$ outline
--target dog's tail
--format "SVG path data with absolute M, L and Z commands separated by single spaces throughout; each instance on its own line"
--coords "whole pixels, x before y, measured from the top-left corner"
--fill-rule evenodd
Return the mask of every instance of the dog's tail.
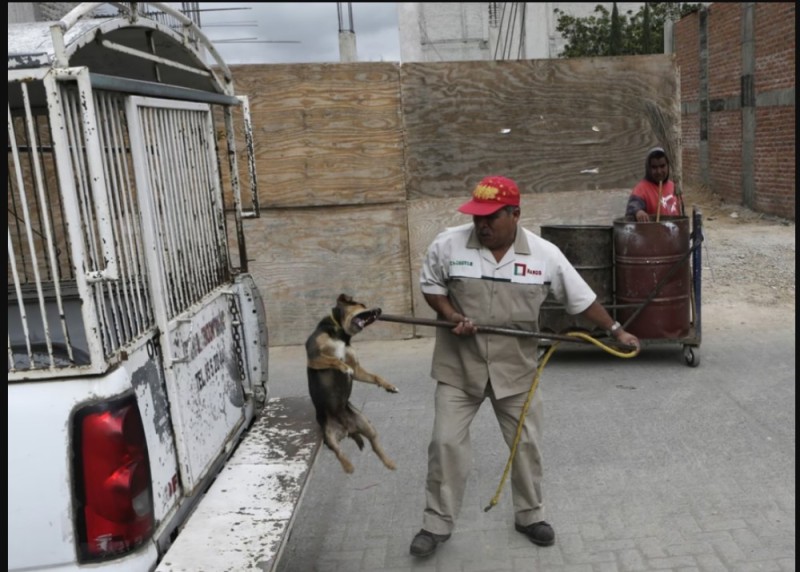
M 358 433 L 351 433 L 350 432 L 349 437 L 355 441 L 359 449 L 359 450 L 363 450 L 364 446 L 364 442 L 360 434 Z

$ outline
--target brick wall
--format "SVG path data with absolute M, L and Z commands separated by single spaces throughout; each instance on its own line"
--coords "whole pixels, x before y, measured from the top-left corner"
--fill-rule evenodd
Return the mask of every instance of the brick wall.
M 679 67 L 680 75 L 682 117 L 682 172 L 684 180 L 688 185 L 698 185 L 702 179 L 699 160 L 700 136 L 699 105 L 700 95 L 699 91 L 701 66 L 700 61 L 700 54 L 699 15 L 697 11 L 681 19 L 681 25 L 675 27 L 674 45 L 676 46 L 676 60 Z
M 758 3 L 755 21 L 756 36 L 758 40 L 756 47 L 756 90 L 760 92 L 773 89 L 795 87 L 796 36 L 795 25 L 795 3 L 769 3 Z
M 795 220 L 795 182 L 796 170 L 795 149 L 795 108 L 787 106 L 776 109 L 756 110 L 756 139 L 758 143 L 755 156 L 755 176 L 757 189 L 755 211 L 770 213 Z
M 747 3 L 712 3 L 705 13 L 695 12 L 677 21 L 674 32 L 674 43 L 681 80 L 683 176 L 687 184 L 707 183 L 713 191 L 730 203 L 746 205 L 759 212 L 795 220 L 795 3 L 752 3 L 752 20 L 747 19 Z M 702 90 L 705 75 L 707 95 Z M 753 85 L 751 93 L 746 86 L 749 81 Z M 746 189 L 751 189 L 752 197 L 748 199 Z M 705 43 L 707 50 L 705 55 L 701 48 Z
M 741 115 L 740 111 L 714 110 L 725 98 L 737 98 L 740 92 L 742 69 L 740 41 L 741 37 L 741 3 L 715 3 L 708 9 L 708 95 L 712 108 L 709 124 L 709 159 L 713 167 L 709 174 L 709 184 L 726 202 L 737 203 L 741 193 L 741 163 L 742 157 L 741 134 Z
M 796 135 L 795 131 L 796 119 L 794 106 L 785 106 L 778 108 L 756 109 L 756 134 L 755 175 L 758 192 L 755 205 L 757 210 L 770 213 L 795 212 L 795 178 L 796 174 L 795 147 Z M 755 88 L 758 93 L 795 87 L 796 43 L 795 18 L 795 3 L 768 3 L 756 3 L 755 31 L 758 41 L 756 45 Z
M 740 90 L 740 78 L 742 74 L 741 49 L 742 24 L 741 19 L 742 7 L 741 3 L 714 3 L 708 9 L 708 23 L 709 96 L 711 100 L 739 95 Z
M 709 142 L 709 159 L 712 166 L 709 173 L 709 182 L 712 189 L 716 192 L 727 202 L 734 203 L 741 202 L 742 152 L 742 141 L 741 134 L 742 130 L 741 115 L 740 111 L 719 111 L 711 114 L 709 125 Z

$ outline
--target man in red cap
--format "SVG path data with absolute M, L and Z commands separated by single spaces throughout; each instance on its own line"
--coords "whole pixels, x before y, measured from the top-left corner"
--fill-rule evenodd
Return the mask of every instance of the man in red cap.
M 537 338 L 478 333 L 475 324 L 537 331 L 541 304 L 551 292 L 570 314 L 579 314 L 609 332 L 617 341 L 640 349 L 639 339 L 622 329 L 599 303 L 594 292 L 556 246 L 519 225 L 521 196 L 515 181 L 501 176 L 488 176 L 477 185 L 470 200 L 457 209 L 473 217 L 473 222 L 444 230 L 433 240 L 424 259 L 420 279 L 422 294 L 439 318 L 454 323 L 451 330 L 437 328 L 431 375 L 436 381 L 434 426 L 428 450 L 428 468 L 423 526 L 411 542 L 410 553 L 419 557 L 433 555 L 439 544 L 449 539 L 461 506 L 471 461 L 469 427 L 482 402 L 489 397 L 507 445 L 514 444 L 519 418 L 537 369 Z M 539 546 L 550 546 L 556 541 L 553 529 L 545 520 L 541 486 L 542 468 L 540 449 L 542 399 L 538 389 L 531 401 L 512 466 L 511 481 L 515 528 Z

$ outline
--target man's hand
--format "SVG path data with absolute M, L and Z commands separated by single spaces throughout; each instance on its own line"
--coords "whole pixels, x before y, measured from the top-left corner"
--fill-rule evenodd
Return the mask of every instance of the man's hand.
M 641 348 L 640 342 L 636 336 L 620 328 L 613 335 L 614 337 L 619 343 L 630 346 L 635 347 L 637 355 L 640 352 Z
M 650 216 L 643 210 L 638 210 L 635 215 L 636 221 L 639 222 L 649 222 L 650 220 Z
M 476 334 L 478 330 L 477 328 L 470 319 L 455 311 L 449 318 L 449 321 L 456 323 L 455 327 L 450 331 L 456 335 L 467 336 Z

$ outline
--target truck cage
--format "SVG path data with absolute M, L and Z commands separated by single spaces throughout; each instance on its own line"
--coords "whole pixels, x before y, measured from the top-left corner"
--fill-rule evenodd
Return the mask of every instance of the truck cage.
M 248 99 L 234 95 L 231 73 L 210 42 L 188 17 L 164 3 L 109 3 L 117 12 L 98 15 L 102 3 L 82 3 L 57 23 L 9 24 L 8 83 L 8 381 L 102 373 L 125 356 L 126 348 L 157 328 L 166 332 L 166 325 L 247 268 L 242 219 L 260 216 Z M 237 163 L 237 138 L 243 139 L 248 159 L 246 167 Z M 243 210 L 243 189 L 247 195 L 247 211 Z

